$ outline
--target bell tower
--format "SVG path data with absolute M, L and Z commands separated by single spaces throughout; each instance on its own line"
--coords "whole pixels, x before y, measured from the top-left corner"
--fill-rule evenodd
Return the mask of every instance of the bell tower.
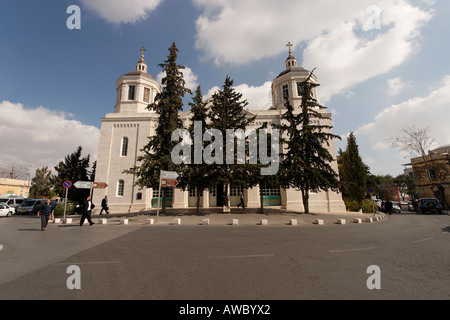
M 293 44 L 289 42 L 285 45 L 290 48 L 288 57 L 285 61 L 286 68 L 275 78 L 272 84 L 272 109 L 285 109 L 285 98 L 287 97 L 290 103 L 294 108 L 298 108 L 301 103 L 302 95 L 300 83 L 306 80 L 310 73 L 308 70 L 298 66 L 297 59 L 293 56 L 292 51 Z M 316 82 L 316 78 L 313 74 L 310 81 Z M 314 93 L 315 97 L 317 97 L 316 91 Z
M 116 83 L 117 88 L 116 91 L 117 95 L 116 96 L 115 113 L 149 113 L 154 111 L 148 111 L 147 106 L 153 102 L 157 93 L 161 92 L 160 86 L 157 82 L 151 75 L 147 73 L 148 67 L 144 59 L 144 52 L 147 50 L 143 47 L 140 49 L 141 53 L 141 58 L 136 64 L 135 71 L 131 71 L 124 75 L 122 75 Z

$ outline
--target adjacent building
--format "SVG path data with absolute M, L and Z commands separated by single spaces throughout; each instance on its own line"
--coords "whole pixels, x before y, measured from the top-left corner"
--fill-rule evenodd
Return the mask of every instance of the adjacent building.
M 414 178 L 417 186 L 419 198 L 438 198 L 442 204 L 449 204 L 450 198 L 450 145 L 446 145 L 430 151 L 426 158 L 420 157 L 411 159 L 411 163 L 414 175 Z
M 135 185 L 136 177 L 122 172 L 138 164 L 137 158 L 148 141 L 148 137 L 155 135 L 158 117 L 155 112 L 147 110 L 148 104 L 153 102 L 157 93 L 161 92 L 160 84 L 147 72 L 147 66 L 143 53 L 134 70 L 123 75 L 116 81 L 116 101 L 113 113 L 106 114 L 102 121 L 97 163 L 96 181 L 104 182 L 108 185 L 106 189 L 94 189 L 94 201 L 99 203 L 107 194 L 109 202 L 111 212 L 131 212 L 144 211 L 156 208 L 158 201 L 158 191 L 151 188 L 140 188 Z M 254 123 L 255 129 L 263 123 L 267 121 L 269 130 L 272 124 L 279 124 L 285 109 L 283 96 L 288 95 L 291 105 L 300 111 L 299 107 L 302 97 L 300 83 L 308 77 L 310 72 L 297 65 L 297 60 L 289 49 L 289 55 L 285 62 L 285 68 L 272 82 L 272 106 L 266 110 L 254 110 L 259 106 L 250 106 L 249 114 L 256 116 Z M 236 206 L 239 202 L 239 192 L 243 190 L 246 207 L 260 207 L 260 192 L 264 193 L 264 206 L 277 206 L 290 210 L 304 211 L 300 190 L 279 188 L 261 190 L 257 187 L 244 190 L 239 185 L 229 187 L 231 206 Z M 331 191 L 311 192 L 309 203 L 311 212 L 342 212 L 346 210 L 341 194 Z M 176 208 L 196 207 L 196 189 L 185 191 L 169 188 L 169 206 Z M 222 186 L 215 184 L 201 194 L 201 204 L 202 208 L 223 206 Z M 323 113 L 324 119 L 319 120 L 325 125 L 332 125 L 331 113 L 324 109 L 318 111 Z M 191 111 L 180 112 L 180 117 L 186 127 L 190 124 Z M 336 160 L 334 141 L 329 141 L 329 151 Z M 335 159 L 331 165 L 337 171 L 337 163 Z M 317 81 L 316 77 L 312 76 L 311 81 Z M 316 98 L 318 93 L 314 91 Z

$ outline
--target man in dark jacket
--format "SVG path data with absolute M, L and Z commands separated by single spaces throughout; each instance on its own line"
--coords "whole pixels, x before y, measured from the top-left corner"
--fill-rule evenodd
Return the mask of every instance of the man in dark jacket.
M 88 196 L 86 200 L 84 202 L 82 208 L 82 214 L 80 222 L 80 226 L 82 226 L 86 218 L 91 226 L 92 225 L 95 223 L 91 220 L 91 213 L 95 206 L 92 202 L 90 196 Z
M 109 214 L 108 201 L 107 196 L 106 194 L 103 200 L 102 198 L 101 206 L 102 208 L 100 212 L 100 215 L 102 215 L 103 210 L 107 213 L 105 214 Z
M 41 216 L 41 229 L 42 231 L 46 230 L 46 228 L 50 219 L 50 215 L 53 219 L 54 211 L 54 207 L 50 199 L 47 199 L 46 203 L 42 204 L 42 205 L 37 212 L 37 216 Z

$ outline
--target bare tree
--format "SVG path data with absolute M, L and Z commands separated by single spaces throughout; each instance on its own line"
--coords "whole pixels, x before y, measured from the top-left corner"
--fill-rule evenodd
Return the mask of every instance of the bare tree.
M 445 197 L 445 193 L 443 185 L 439 183 L 432 178 L 431 173 L 430 167 L 427 155 L 431 146 L 436 142 L 430 135 L 430 127 L 428 126 L 424 128 L 418 128 L 414 125 L 409 126 L 403 126 L 402 132 L 403 136 L 398 137 L 391 139 L 394 147 L 398 147 L 404 151 L 416 153 L 423 159 L 426 169 L 427 176 L 432 186 L 437 187 L 440 193 L 444 203 L 442 204 L 446 210 L 448 207 L 447 202 Z

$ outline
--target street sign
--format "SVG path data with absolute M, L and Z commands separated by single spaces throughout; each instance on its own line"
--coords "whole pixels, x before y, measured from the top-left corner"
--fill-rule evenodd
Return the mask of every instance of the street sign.
M 173 187 L 177 186 L 178 182 L 177 180 L 173 179 L 162 179 L 161 182 L 161 186 L 164 187 Z
M 94 188 L 100 189 L 104 189 L 108 186 L 106 182 L 94 182 L 92 186 Z
M 374 191 L 374 189 L 370 187 L 367 189 L 368 194 L 369 193 L 373 193 Z
M 65 181 L 63 184 L 63 187 L 66 188 L 66 189 L 71 187 L 72 185 L 73 184 L 69 181 Z
M 74 186 L 79 189 L 91 189 L 92 185 L 92 182 L 86 181 L 78 181 L 74 183 Z
M 173 171 L 162 171 L 161 174 L 161 179 L 165 179 L 176 180 L 179 176 L 179 174 L 177 172 Z

